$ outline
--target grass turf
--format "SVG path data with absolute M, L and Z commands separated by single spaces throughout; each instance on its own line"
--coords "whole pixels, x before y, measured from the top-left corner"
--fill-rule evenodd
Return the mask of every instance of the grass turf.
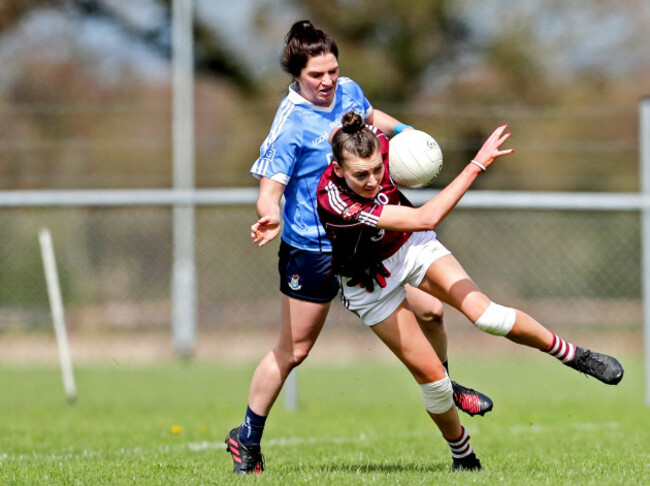
M 202 363 L 178 363 L 144 367 L 115 366 L 77 368 L 78 401 L 72 405 L 66 404 L 58 368 L 3 368 L 0 373 L 0 484 L 115 484 L 187 485 L 192 484 L 239 484 L 246 480 L 269 484 L 466 484 L 647 484 L 650 477 L 649 409 L 644 403 L 642 357 L 628 356 L 621 360 L 627 371 L 621 385 L 611 388 L 565 367 L 548 356 L 533 354 L 525 356 L 457 359 L 451 363 L 452 378 L 488 393 L 495 401 L 495 410 L 484 417 L 460 416 L 472 437 L 472 444 L 485 468 L 479 473 L 450 473 L 450 450 L 423 409 L 419 388 L 399 363 L 322 364 L 306 362 L 299 370 L 300 407 L 294 414 L 284 410 L 281 396 L 267 423 L 263 444 L 268 469 L 261 478 L 232 476 L 232 464 L 222 442 L 228 430 L 242 421 L 253 365 L 236 366 Z

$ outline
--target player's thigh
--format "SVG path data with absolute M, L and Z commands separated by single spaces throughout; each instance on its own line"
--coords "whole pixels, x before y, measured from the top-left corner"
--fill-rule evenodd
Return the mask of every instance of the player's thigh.
M 378 324 L 371 326 L 371 329 L 406 366 L 410 371 L 418 383 L 423 384 L 439 380 L 445 377 L 445 371 L 432 346 L 424 335 L 407 303 L 403 302 L 397 310 L 386 319 Z
M 489 299 L 476 285 L 453 255 L 447 255 L 433 262 L 427 270 L 425 277 L 419 287 L 422 290 L 435 296 L 444 302 L 456 308 L 469 318 L 472 322 L 476 321 L 484 311 L 489 303 Z
M 406 293 L 406 298 L 408 303 L 416 317 L 425 321 L 436 320 L 436 321 L 441 319 L 443 314 L 443 306 L 439 299 L 422 290 L 407 284 L 405 285 Z
M 285 350 L 299 347 L 308 352 L 316 341 L 322 329 L 330 307 L 330 302 L 325 303 L 305 301 L 282 295 L 282 328 L 279 346 Z

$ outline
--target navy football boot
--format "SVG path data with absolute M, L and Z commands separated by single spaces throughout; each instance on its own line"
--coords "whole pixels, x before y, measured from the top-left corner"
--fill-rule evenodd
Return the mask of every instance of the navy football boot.
M 251 474 L 258 475 L 264 471 L 264 458 L 260 446 L 248 445 L 242 444 L 239 440 L 239 433 L 240 427 L 236 427 L 229 432 L 225 441 L 226 445 L 226 449 L 232 456 L 234 466 L 233 471 L 234 474 L 245 475 Z
M 586 348 L 576 347 L 575 355 L 572 361 L 565 363 L 568 366 L 587 375 L 591 376 L 608 385 L 616 385 L 622 380 L 624 372 L 622 365 L 613 357 L 592 351 Z
M 482 469 L 480 461 L 476 456 L 474 452 L 464 457 L 460 458 L 453 458 L 452 471 L 478 471 Z
M 493 409 L 493 401 L 488 397 L 482 393 L 470 388 L 465 387 L 453 381 L 452 380 L 453 398 L 454 404 L 461 410 L 471 416 L 478 415 L 482 416 Z

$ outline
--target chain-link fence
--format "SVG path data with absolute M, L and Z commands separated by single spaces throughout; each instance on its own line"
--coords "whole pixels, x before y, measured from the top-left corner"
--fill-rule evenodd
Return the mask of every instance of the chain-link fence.
M 71 334 L 96 332 L 125 335 L 163 333 L 170 338 L 170 288 L 172 261 L 172 210 L 168 207 L 106 207 L 4 208 L 0 217 L 0 330 L 4 335 L 52 330 L 38 239 L 39 228 L 47 227 L 52 235 L 65 306 L 66 319 Z M 457 208 L 438 229 L 440 239 L 449 247 L 478 285 L 495 301 L 525 309 L 546 325 L 590 333 L 601 330 L 640 333 L 642 318 L 640 256 L 640 219 L 638 211 L 517 210 Z M 233 206 L 199 206 L 196 210 L 196 251 L 199 341 L 204 333 L 233 333 L 245 336 L 277 327 L 280 317 L 277 265 L 277 242 L 260 249 L 250 241 L 250 226 L 256 217 L 253 205 Z M 367 332 L 356 317 L 335 303 L 327 324 L 332 333 Z M 447 311 L 448 328 L 471 329 L 459 312 Z

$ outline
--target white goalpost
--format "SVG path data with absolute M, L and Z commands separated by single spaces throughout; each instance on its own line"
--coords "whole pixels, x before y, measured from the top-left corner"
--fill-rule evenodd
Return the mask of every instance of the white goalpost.
M 73 371 L 72 363 L 64 316 L 63 305 L 58 276 L 52 241 L 49 230 L 44 228 L 39 231 L 39 239 L 44 268 L 51 313 L 59 352 L 59 357 L 63 380 L 64 390 L 67 400 L 71 403 L 76 400 L 77 394 Z
M 645 380 L 645 404 L 650 407 L 650 280 L 650 235 L 650 118 L 650 97 L 646 97 L 640 104 L 639 136 L 640 176 L 640 189 L 645 202 L 641 211 L 642 270 L 643 329 L 644 333 L 644 358 Z

